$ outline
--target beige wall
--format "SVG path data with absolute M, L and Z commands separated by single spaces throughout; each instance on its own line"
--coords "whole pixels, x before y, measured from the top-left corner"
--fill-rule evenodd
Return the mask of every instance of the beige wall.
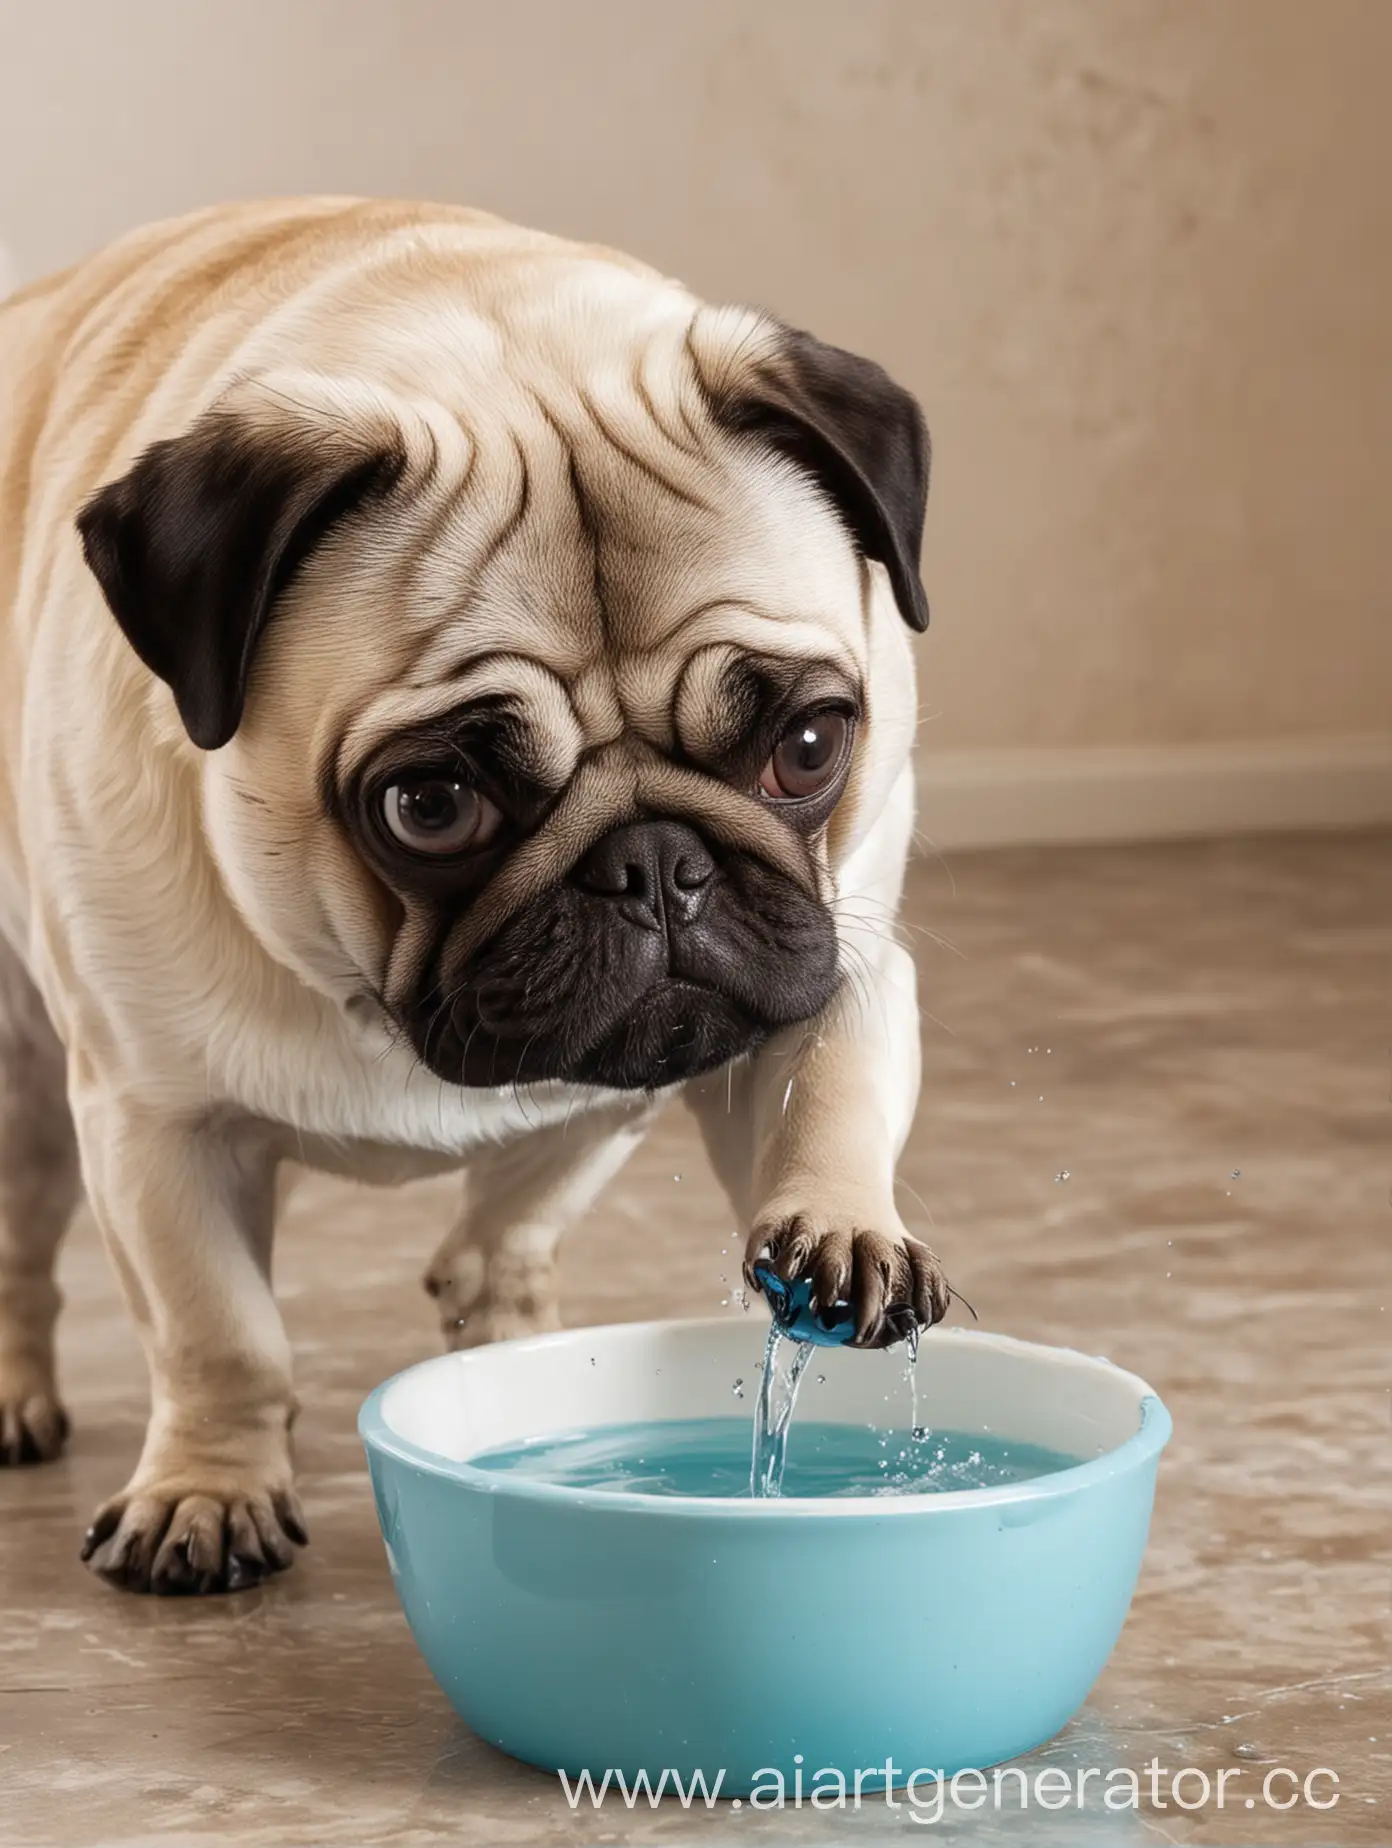
M 751 299 L 888 363 L 925 401 L 938 455 L 924 566 L 936 616 L 921 658 L 937 747 L 1151 745 L 1363 732 L 1392 723 L 1392 634 L 1382 500 L 1392 437 L 1387 71 L 1392 68 L 1392 0 L 426 0 L 0 0 L 0 236 L 20 277 L 57 265 L 133 222 L 239 193 L 361 189 L 465 199 L 519 218 L 629 246 L 709 295 Z

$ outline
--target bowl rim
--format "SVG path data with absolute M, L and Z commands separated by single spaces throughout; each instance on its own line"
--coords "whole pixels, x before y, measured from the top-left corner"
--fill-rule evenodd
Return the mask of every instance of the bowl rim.
M 1048 1501 L 1090 1489 L 1157 1459 L 1174 1431 L 1174 1422 L 1155 1387 L 1107 1357 L 977 1329 L 942 1329 L 929 1336 L 935 1342 L 963 1342 L 1051 1356 L 1056 1362 L 1117 1373 L 1137 1390 L 1138 1427 L 1114 1449 L 1046 1475 L 980 1489 L 943 1489 L 922 1495 L 780 1495 L 763 1499 L 733 1495 L 642 1495 L 633 1489 L 570 1488 L 563 1482 L 537 1482 L 432 1451 L 391 1429 L 382 1413 L 387 1393 L 409 1374 L 468 1361 L 469 1354 L 532 1347 L 577 1338 L 630 1334 L 660 1334 L 671 1329 L 729 1329 L 729 1316 L 680 1316 L 649 1321 L 609 1321 L 595 1327 L 564 1328 L 417 1361 L 375 1386 L 360 1406 L 357 1428 L 363 1446 L 434 1477 L 443 1477 L 484 1495 L 665 1519 L 690 1519 L 693 1515 L 758 1521 L 903 1517 L 907 1515 L 942 1515 L 1018 1502 Z
M 1147 1381 L 1103 1356 L 980 1330 L 944 1328 L 927 1337 L 935 1342 L 986 1344 L 1007 1351 L 1027 1350 L 1068 1364 L 1117 1373 L 1137 1390 L 1139 1419 L 1136 1431 L 1119 1445 L 1073 1466 L 1014 1483 L 976 1489 L 882 1496 L 755 1498 L 666 1495 L 576 1487 L 522 1478 L 449 1457 L 402 1437 L 387 1424 L 383 1412 L 384 1399 L 398 1381 L 425 1368 L 441 1368 L 492 1348 L 436 1355 L 404 1368 L 373 1389 L 360 1408 L 357 1431 L 368 1453 L 378 1452 L 423 1473 L 454 1481 L 475 1492 L 522 1501 L 662 1519 L 702 1517 L 775 1520 L 927 1517 L 1069 1496 L 1091 1489 L 1157 1459 L 1174 1431 L 1170 1412 Z M 588 1336 L 657 1334 L 677 1328 L 729 1330 L 731 1317 L 670 1318 L 567 1328 L 491 1345 L 496 1348 L 523 1349 Z

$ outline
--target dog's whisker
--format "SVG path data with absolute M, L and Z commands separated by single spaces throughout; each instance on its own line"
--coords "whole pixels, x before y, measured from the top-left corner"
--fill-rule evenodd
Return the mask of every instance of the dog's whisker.
M 972 1315 L 974 1321 L 979 1321 L 979 1317 L 972 1304 L 948 1282 L 944 1281 L 950 1298 L 963 1304 Z
M 903 931 L 922 936 L 963 960 L 968 960 L 965 952 L 951 940 L 929 926 L 907 919 L 893 912 L 889 907 L 881 905 L 880 909 L 885 927 L 884 934 L 891 938 L 896 931 Z M 837 899 L 832 906 L 833 914 L 839 919 L 846 919 L 867 929 L 877 928 L 874 918 L 867 919 L 849 908 L 852 903 L 878 905 L 880 901 L 864 898 L 857 898 L 853 900 Z
M 936 1235 L 937 1229 L 936 1222 L 932 1210 L 919 1192 L 901 1175 L 896 1175 L 896 1186 L 900 1187 L 912 1197 L 926 1215 L 929 1223 Z

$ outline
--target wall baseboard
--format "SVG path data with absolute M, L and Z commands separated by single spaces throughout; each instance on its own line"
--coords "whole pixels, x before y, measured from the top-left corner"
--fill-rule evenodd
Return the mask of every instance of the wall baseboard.
M 1029 844 L 1150 840 L 1268 831 L 1363 827 L 1392 823 L 1392 731 L 1351 736 L 1172 747 L 920 752 L 916 761 L 920 844 L 940 850 Z

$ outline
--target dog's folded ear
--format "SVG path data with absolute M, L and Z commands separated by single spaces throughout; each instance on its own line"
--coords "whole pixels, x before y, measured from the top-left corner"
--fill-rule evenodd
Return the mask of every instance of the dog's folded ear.
M 85 556 L 117 621 L 140 659 L 171 687 L 187 734 L 204 750 L 218 749 L 240 725 L 254 650 L 279 598 L 302 563 L 333 527 L 369 499 L 386 493 L 400 476 L 405 460 L 400 434 L 384 418 L 335 417 L 321 406 L 262 398 L 258 403 L 218 406 L 205 413 L 185 435 L 151 445 L 125 476 L 103 488 L 83 507 L 77 521 Z
M 929 623 L 928 603 L 918 571 L 931 461 L 930 438 L 918 402 L 875 362 L 817 340 L 810 334 L 773 323 L 774 338 L 739 381 L 731 380 L 714 395 L 714 409 L 722 424 L 765 441 L 816 480 L 839 511 L 861 553 L 885 566 L 901 615 L 912 629 L 922 632 Z

